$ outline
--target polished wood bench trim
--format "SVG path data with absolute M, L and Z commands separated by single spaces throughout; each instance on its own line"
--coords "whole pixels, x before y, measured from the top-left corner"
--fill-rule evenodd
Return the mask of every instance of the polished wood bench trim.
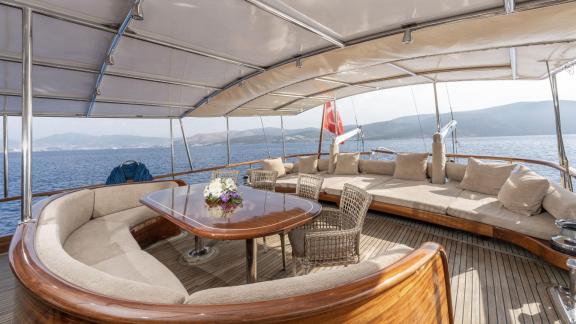
M 402 206 L 384 203 L 373 200 L 369 209 L 377 211 L 434 224 L 498 239 L 512 243 L 529 251 L 543 260 L 553 265 L 562 269 L 568 270 L 566 262 L 571 256 L 554 249 L 548 241 L 536 238 L 514 231 L 483 223 L 452 216 L 425 211 Z M 323 193 L 320 196 L 320 200 L 336 203 L 340 202 L 340 196 Z M 277 190 L 284 192 L 294 192 L 294 188 L 277 188 Z
M 35 234 L 37 223 L 33 221 L 18 226 L 11 245 L 9 256 L 11 268 L 17 280 L 15 318 L 18 323 L 52 323 L 56 322 L 79 323 L 90 321 L 110 323 L 123 323 L 148 322 L 153 323 L 220 322 L 225 323 L 240 322 L 296 322 L 300 323 L 385 321 L 435 323 L 439 322 L 453 323 L 449 277 L 446 255 L 438 243 L 426 243 L 409 255 L 375 274 L 351 283 L 323 291 L 290 298 L 233 305 L 180 305 L 152 304 L 115 299 L 94 293 L 67 283 L 44 267 L 34 249 Z M 34 210 L 36 220 L 44 207 L 60 195 L 36 204 Z

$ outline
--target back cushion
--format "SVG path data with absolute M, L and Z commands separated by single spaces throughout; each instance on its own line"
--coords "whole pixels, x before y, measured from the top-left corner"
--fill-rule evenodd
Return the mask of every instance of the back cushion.
M 359 173 L 359 167 L 358 167 L 360 155 L 359 153 L 339 153 L 337 159 L 337 163 L 335 169 L 334 174 L 347 175 L 353 175 Z
M 55 224 L 58 229 L 60 242 L 63 243 L 72 232 L 89 221 L 92 216 L 94 207 L 95 195 L 93 191 L 88 189 L 70 193 L 51 202 L 45 207 L 39 217 L 38 223 L 42 225 Z
M 413 180 L 427 180 L 426 170 L 427 172 L 427 165 L 428 153 L 401 153 L 396 156 L 395 165 L 394 178 L 398 179 Z
M 320 159 L 318 160 L 318 164 L 317 166 L 319 171 L 328 171 L 329 167 L 329 160 L 327 159 Z
M 317 173 L 318 169 L 318 160 L 316 156 L 310 156 L 306 157 L 300 157 L 298 163 L 298 171 L 299 173 L 312 174 Z
M 464 164 L 460 164 L 453 162 L 447 162 L 446 165 L 446 173 L 448 178 L 453 181 L 459 182 L 463 180 L 466 170 L 467 166 Z
M 359 160 L 359 169 L 361 173 L 371 174 L 388 175 L 394 175 L 395 161 L 377 160 Z
M 460 184 L 460 188 L 463 189 L 496 196 L 503 185 L 507 180 L 511 173 L 516 168 L 516 164 L 496 163 L 483 163 L 473 158 L 469 158 L 464 178 Z
M 163 182 L 135 183 L 122 185 L 97 188 L 93 190 L 95 195 L 93 217 L 96 218 L 100 217 L 132 208 L 142 206 L 139 200 L 144 196 L 152 192 L 165 189 L 176 187 L 179 185 L 173 181 L 161 181 Z
M 543 201 L 543 206 L 545 210 L 553 216 L 558 219 L 576 219 L 576 193 L 571 192 L 568 190 L 555 183 L 550 182 L 549 190 L 546 195 Z
M 518 214 L 529 216 L 541 213 L 542 202 L 549 188 L 549 183 L 547 179 L 541 176 L 524 166 L 520 166 L 517 172 L 513 172 L 509 177 L 498 193 L 498 200 L 502 203 L 504 207 Z
M 277 177 L 282 177 L 286 175 L 286 169 L 284 164 L 282 160 L 282 158 L 277 158 L 273 159 L 266 159 L 262 161 L 262 169 L 266 171 L 276 171 L 277 173 Z

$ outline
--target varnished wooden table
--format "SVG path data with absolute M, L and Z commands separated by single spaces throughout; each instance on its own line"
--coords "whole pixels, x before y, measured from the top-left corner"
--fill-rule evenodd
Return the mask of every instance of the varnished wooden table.
M 309 222 L 321 213 L 322 208 L 319 203 L 288 194 L 259 190 L 244 186 L 239 186 L 239 192 L 243 200 L 242 204 L 235 209 L 227 216 L 221 216 L 212 208 L 206 204 L 203 195 L 203 191 L 207 184 L 203 183 L 167 189 L 154 192 L 142 198 L 141 202 L 159 213 L 167 219 L 187 231 L 204 238 L 219 240 L 246 240 L 247 283 L 257 282 L 257 250 L 255 239 L 275 234 L 284 233 L 294 228 Z

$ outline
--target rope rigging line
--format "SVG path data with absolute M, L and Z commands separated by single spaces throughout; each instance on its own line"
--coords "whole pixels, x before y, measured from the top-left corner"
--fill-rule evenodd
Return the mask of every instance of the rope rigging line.
M 419 111 L 418 106 L 416 100 L 415 94 L 412 87 L 410 87 L 411 95 L 414 109 L 415 109 L 416 114 L 419 126 L 422 143 L 424 147 L 424 152 L 428 152 L 426 143 L 423 129 L 422 125 Z
M 271 154 L 268 141 L 267 135 L 265 130 L 263 121 L 262 116 L 259 116 L 261 124 L 262 130 L 264 137 L 266 147 L 268 156 L 268 158 L 271 158 Z
M 364 152 L 365 150 L 364 133 L 361 131 L 357 136 L 357 151 L 360 151 L 359 145 L 361 141 L 362 151 L 360 152 Z M 350 97 L 352 105 L 355 121 L 356 127 L 362 130 L 362 127 L 360 126 L 358 121 L 356 107 L 355 102 L 353 97 Z
M 458 150 L 457 145 L 458 144 L 457 139 L 457 130 L 455 127 L 451 135 L 452 139 L 452 149 L 454 154 L 457 154 Z M 452 122 L 454 119 L 453 108 L 450 94 L 448 86 L 448 83 L 445 83 L 445 88 L 447 95 Z

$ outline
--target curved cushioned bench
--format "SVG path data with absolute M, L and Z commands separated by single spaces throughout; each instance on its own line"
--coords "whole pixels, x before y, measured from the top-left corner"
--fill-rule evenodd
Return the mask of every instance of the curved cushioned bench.
M 560 232 L 555 223 L 557 218 L 576 218 L 576 194 L 552 183 L 543 203 L 543 211 L 538 215 L 526 216 L 515 213 L 503 207 L 496 197 L 459 188 L 459 184 L 466 170 L 466 166 L 449 162 L 447 166 L 448 183 L 444 184 L 433 184 L 428 180 L 420 181 L 397 179 L 393 178 L 395 161 L 379 161 L 361 160 L 359 166 L 360 174 L 350 175 L 336 175 L 321 171 L 316 174 L 324 178 L 320 199 L 338 203 L 343 185 L 350 183 L 366 190 L 374 196 L 370 209 L 419 220 L 509 241 L 527 249 L 536 255 L 556 266 L 566 269 L 566 260 L 569 256 L 551 248 L 547 240 Z M 297 179 L 297 167 L 289 166 L 285 168 L 293 172 L 277 180 L 277 191 L 290 192 L 295 190 Z M 431 165 L 430 163 L 426 174 L 431 178 Z M 382 171 L 377 174 L 372 173 L 376 170 Z
M 434 243 L 427 243 L 417 250 L 402 246 L 397 247 L 377 257 L 343 269 L 330 270 L 308 275 L 240 286 L 215 288 L 189 294 L 174 274 L 159 261 L 142 249 L 132 234 L 134 229 L 156 218 L 156 214 L 139 204 L 138 199 L 149 192 L 178 186 L 176 182 L 167 181 L 124 185 L 82 190 L 53 197 L 35 206 L 35 220 L 18 226 L 10 251 L 11 267 L 19 283 L 16 293 L 16 318 L 19 323 L 96 321 L 101 322 L 192 322 L 285 321 L 311 322 L 324 321 L 350 321 L 379 320 L 393 318 L 403 321 L 417 320 L 421 322 L 452 321 L 449 282 L 445 255 L 440 246 Z

